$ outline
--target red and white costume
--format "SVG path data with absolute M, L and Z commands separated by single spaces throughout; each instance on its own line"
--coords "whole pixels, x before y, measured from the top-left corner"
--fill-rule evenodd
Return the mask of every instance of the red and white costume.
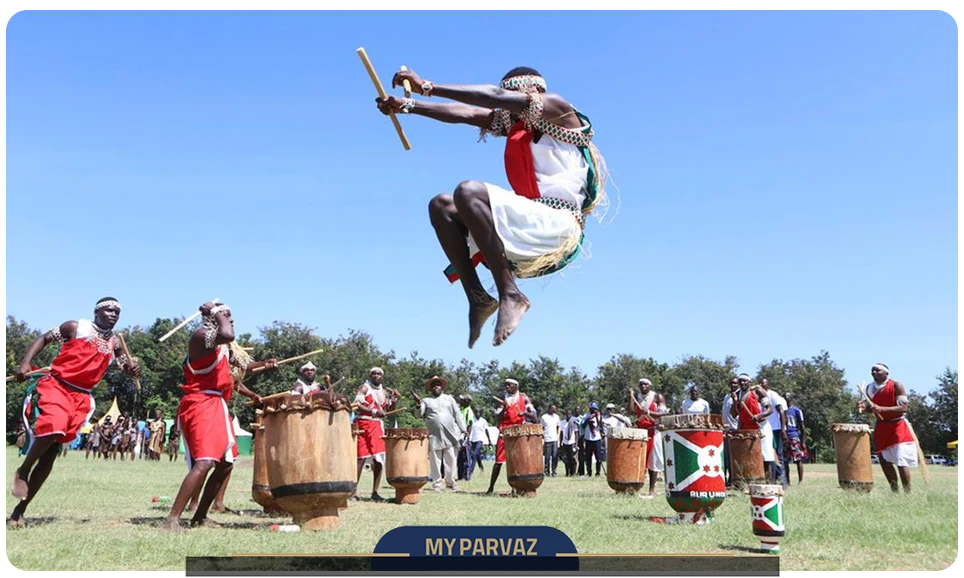
M 647 448 L 647 469 L 650 471 L 663 471 L 663 451 L 662 444 L 656 429 L 656 422 L 647 417 L 646 413 L 640 409 L 640 405 L 634 405 L 637 421 L 636 426 L 640 428 L 646 429 L 648 433 Z M 665 406 L 657 406 L 655 392 L 650 391 L 642 402 L 642 407 L 646 408 L 650 411 L 665 411 Z
M 384 427 L 381 419 L 372 415 L 371 408 L 384 412 L 390 403 L 383 386 L 377 386 L 366 380 L 357 394 L 355 400 L 359 405 L 355 419 L 355 423 L 361 431 L 356 440 L 357 448 L 357 459 L 373 460 L 381 464 L 385 464 L 385 456 Z M 360 406 L 366 404 L 370 409 L 366 410 Z
M 917 446 L 904 414 L 892 412 L 881 412 L 874 429 L 873 439 L 876 452 L 885 460 L 898 466 L 917 467 L 918 463 Z M 879 406 L 890 407 L 907 404 L 906 398 L 898 400 L 894 380 L 888 379 L 881 386 L 874 382 L 869 385 L 867 392 L 874 404 Z
M 36 388 L 39 412 L 33 431 L 27 426 L 28 448 L 33 438 L 54 435 L 57 443 L 69 443 L 75 439 L 79 430 L 87 423 L 95 408 L 94 400 L 91 391 L 102 378 L 113 359 L 117 341 L 113 333 L 107 340 L 101 337 L 90 320 L 80 319 L 77 323 L 77 330 L 74 337 L 65 341 L 52 364 L 50 373 L 39 381 Z M 29 396 L 23 406 L 23 423 L 27 424 L 30 406 Z
M 533 408 L 526 395 L 518 392 L 513 396 L 506 394 L 504 397 L 507 405 L 501 408 L 499 427 L 500 435 L 497 442 L 495 463 L 500 464 L 505 463 L 506 459 L 504 444 L 504 439 L 501 433 L 504 429 L 510 426 L 523 424 L 525 421 L 525 415 L 527 408 Z
M 189 470 L 197 460 L 205 460 L 233 462 L 239 453 L 227 404 L 233 392 L 234 382 L 230 369 L 228 346 L 221 345 L 200 359 L 193 362 L 186 358 L 184 364 L 184 383 L 181 387 L 184 393 L 178 409 L 178 428 L 183 436 L 186 450 L 185 456 Z

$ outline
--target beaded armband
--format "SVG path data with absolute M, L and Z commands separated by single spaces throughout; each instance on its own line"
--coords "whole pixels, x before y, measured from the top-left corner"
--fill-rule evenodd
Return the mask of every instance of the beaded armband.
M 434 85 L 431 81 L 425 80 L 421 86 L 423 96 L 431 97 L 434 90 Z
M 64 341 L 60 331 L 60 327 L 59 325 L 50 329 L 45 335 L 45 339 L 49 342 L 61 344 Z
M 414 110 L 415 104 L 414 100 L 409 98 L 403 98 L 399 113 L 406 114 L 410 114 Z

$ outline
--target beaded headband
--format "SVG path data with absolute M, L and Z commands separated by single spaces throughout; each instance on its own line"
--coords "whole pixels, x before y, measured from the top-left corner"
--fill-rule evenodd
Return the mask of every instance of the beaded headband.
M 95 306 L 95 311 L 108 307 L 114 307 L 118 309 L 122 308 L 117 300 L 107 300 L 98 302 Z
M 518 90 L 524 92 L 529 92 L 532 88 L 541 92 L 546 92 L 547 88 L 546 82 L 542 77 L 534 75 L 522 75 L 509 78 L 501 81 L 501 88 L 505 90 Z
M 230 307 L 225 304 L 220 304 L 210 309 L 210 315 L 213 316 L 219 314 L 217 313 L 226 312 L 230 313 Z

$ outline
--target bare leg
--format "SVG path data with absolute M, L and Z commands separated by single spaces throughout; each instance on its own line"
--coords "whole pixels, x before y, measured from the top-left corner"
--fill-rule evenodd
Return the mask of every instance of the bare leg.
M 880 464 L 886 478 L 893 492 L 899 492 L 898 480 L 898 476 L 893 464 L 886 461 L 881 455 L 880 460 Z
M 361 475 L 363 471 L 364 465 L 364 458 L 357 460 L 356 490 L 350 497 L 349 499 L 354 500 L 358 500 L 357 491 L 357 487 L 360 483 Z
M 373 459 L 372 463 L 373 479 L 373 488 L 371 497 L 373 501 L 385 501 L 377 492 L 381 482 L 383 468 L 382 464 Z
M 649 487 L 648 496 L 654 496 L 658 472 L 654 470 L 648 470 L 649 482 Z
M 804 468 L 803 463 L 804 462 L 801 461 L 797 462 L 798 480 L 798 484 L 801 484 L 803 480 L 804 474 Z
M 470 327 L 469 348 L 472 348 L 478 338 L 487 319 L 498 310 L 499 304 L 483 287 L 476 271 L 471 262 L 466 239 L 468 230 L 462 221 L 456 208 L 452 195 L 437 195 L 429 204 L 430 219 L 440 244 L 447 257 L 457 272 L 469 304 L 469 323 Z
M 229 471 L 216 497 L 213 505 L 210 511 L 221 513 L 229 511 L 224 502 L 224 497 L 231 475 L 231 471 Z
M 175 498 L 171 511 L 167 517 L 165 525 L 167 530 L 172 531 L 184 531 L 180 524 L 179 519 L 192 495 L 201 488 L 208 473 L 214 465 L 213 461 L 207 460 L 196 461 L 183 481 Z
M 20 468 L 16 470 L 13 482 L 12 495 L 21 500 L 27 499 L 29 493 L 28 482 L 31 470 L 34 466 L 41 458 L 46 456 L 49 451 L 53 451 L 54 458 L 59 453 L 60 447 L 55 442 L 55 434 L 51 434 L 43 437 L 35 437 Z
M 22 524 L 23 515 L 27 507 L 36 495 L 51 472 L 53 464 L 60 451 L 60 446 L 57 444 L 53 444 L 48 447 L 46 452 L 36 461 L 35 465 L 29 475 L 29 479 L 26 485 L 28 489 L 27 495 L 20 501 L 14 509 L 11 515 L 11 520 L 17 525 Z M 46 436 L 46 438 L 53 439 L 53 436 Z
M 909 467 L 905 466 L 899 466 L 897 467 L 900 479 L 905 493 L 911 493 L 911 472 Z
M 191 522 L 193 526 L 198 526 L 202 525 L 211 526 L 219 526 L 207 518 L 208 511 L 217 495 L 221 492 L 233 468 L 233 464 L 222 460 L 217 463 L 206 484 L 196 511 Z
M 453 201 L 459 216 L 478 245 L 493 275 L 499 295 L 499 314 L 493 344 L 497 346 L 506 340 L 515 329 L 530 305 L 529 301 L 516 285 L 502 242 L 496 232 L 489 202 L 488 191 L 484 184 L 477 181 L 464 181 L 456 187 L 453 196 Z
M 502 468 L 502 464 L 496 463 L 492 469 L 492 473 L 490 477 L 490 484 L 485 494 L 493 494 L 495 484 L 498 478 Z

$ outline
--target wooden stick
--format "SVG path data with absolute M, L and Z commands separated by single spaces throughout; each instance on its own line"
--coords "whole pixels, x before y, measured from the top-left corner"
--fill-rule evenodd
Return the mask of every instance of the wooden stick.
M 905 416 L 905 420 L 916 445 L 920 469 L 926 485 L 930 487 L 931 478 L 924 454 L 920 443 L 912 424 Z M 867 402 L 874 404 L 866 390 L 866 382 L 862 381 L 858 388 Z M 875 419 L 882 420 L 882 415 L 878 412 L 874 410 Z
M 300 355 L 278 361 L 277 364 L 279 365 L 302 359 L 306 357 L 320 353 L 324 351 L 323 349 L 319 349 L 314 351 Z M 251 373 L 257 373 L 261 372 L 265 370 L 265 366 L 263 366 L 251 370 Z
M 129 363 L 132 359 L 131 355 L 128 349 L 122 333 L 118 332 L 117 335 L 123 354 L 127 357 Z M 141 388 L 139 377 L 133 377 L 136 387 L 139 392 Z
M 392 415 L 399 412 L 406 410 L 408 408 L 397 408 L 397 409 L 387 412 L 386 411 L 382 417 Z
M 404 96 L 407 98 L 411 97 L 411 83 L 407 79 L 403 81 Z M 408 70 L 405 65 L 401 65 L 400 70 L 402 71 L 406 71 Z
M 179 330 L 196 318 L 201 315 L 201 311 L 197 311 L 177 325 L 159 339 L 158 342 L 163 342 Z M 220 298 L 216 298 L 210 301 L 213 303 L 218 303 Z
M 364 48 L 360 47 L 356 51 L 363 63 L 379 95 L 383 100 L 388 97 L 370 61 Z M 391 112 L 389 115 L 401 141 L 405 150 L 410 150 L 411 146 L 394 112 Z
M 30 377 L 42 374 L 49 373 L 50 369 L 50 366 L 45 367 L 30 371 L 24 374 L 25 377 Z M 6 378 L 6 382 L 11 382 L 15 380 L 17 376 L 9 376 Z

